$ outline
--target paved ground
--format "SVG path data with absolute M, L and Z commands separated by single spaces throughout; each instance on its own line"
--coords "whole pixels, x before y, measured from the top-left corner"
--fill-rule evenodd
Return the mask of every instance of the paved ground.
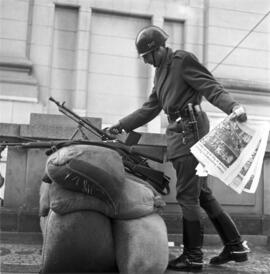
M 41 259 L 41 244 L 36 242 L 32 243 L 19 243 L 16 241 L 2 241 L 0 248 L 1 269 L 0 273 L 5 274 L 14 274 L 21 273 L 25 274 L 38 273 L 40 269 Z M 232 274 L 240 274 L 263 273 L 270 273 L 270 251 L 264 246 L 257 246 L 253 243 L 251 246 L 251 252 L 249 255 L 249 261 L 244 263 L 229 263 L 223 266 L 217 267 L 212 267 L 208 265 L 209 259 L 220 252 L 221 248 L 220 246 L 208 246 L 204 248 L 205 258 L 205 265 L 203 273 Z M 170 254 L 171 258 L 180 254 L 180 247 L 170 247 Z M 167 271 L 166 274 L 175 274 L 180 272 L 171 271 Z

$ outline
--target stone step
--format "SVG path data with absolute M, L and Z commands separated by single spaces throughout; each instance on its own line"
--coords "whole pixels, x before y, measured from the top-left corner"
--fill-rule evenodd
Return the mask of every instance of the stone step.
M 266 235 L 242 235 L 242 239 L 247 241 L 249 245 L 256 246 L 270 247 L 270 237 Z M 218 245 L 222 245 L 221 239 L 220 239 L 219 235 L 215 234 L 204 234 L 204 245 L 211 246 Z M 168 238 L 170 244 L 174 243 L 174 246 L 180 246 L 182 243 L 182 234 L 170 234 L 169 233 Z

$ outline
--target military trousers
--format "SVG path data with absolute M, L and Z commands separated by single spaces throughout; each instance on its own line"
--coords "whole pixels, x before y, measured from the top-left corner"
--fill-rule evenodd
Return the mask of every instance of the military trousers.
M 200 177 L 196 175 L 196 167 L 198 163 L 197 159 L 191 154 L 180 157 L 171 160 L 174 167 L 176 171 L 177 179 L 176 187 L 177 193 L 176 198 L 182 210 L 183 218 L 189 221 L 197 221 L 201 219 L 201 209 L 202 207 L 210 218 L 214 218 L 223 212 L 221 205 L 218 202 L 213 195 L 211 190 L 208 186 L 207 181 L 207 177 Z

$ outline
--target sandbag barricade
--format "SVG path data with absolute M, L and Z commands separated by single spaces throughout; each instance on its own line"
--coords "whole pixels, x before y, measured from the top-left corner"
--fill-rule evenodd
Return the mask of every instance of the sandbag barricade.
M 158 192 L 153 189 L 151 185 L 140 179 L 132 175 L 125 172 L 120 155 L 116 151 L 102 147 L 83 145 L 75 145 L 60 149 L 49 157 L 47 163 L 47 175 L 58 184 L 53 184 L 50 196 L 51 203 L 50 206 L 55 212 L 62 214 L 83 209 L 95 210 L 111 218 L 124 219 L 141 217 L 163 208 L 165 204 Z M 65 189 L 81 192 L 75 196 L 68 191 L 63 195 L 62 190 L 59 186 Z M 58 190 L 61 189 L 61 198 Z
M 128 274 L 163 274 L 168 264 L 168 243 L 166 226 L 163 220 L 157 212 L 163 208 L 165 204 L 159 194 L 146 182 L 126 173 L 120 157 L 116 151 L 102 147 L 79 145 L 65 147 L 57 151 L 48 158 L 46 172 L 53 182 L 51 185 L 43 183 L 41 187 L 40 204 L 41 226 L 44 240 L 42 255 L 42 273 L 73 272 L 116 272 Z

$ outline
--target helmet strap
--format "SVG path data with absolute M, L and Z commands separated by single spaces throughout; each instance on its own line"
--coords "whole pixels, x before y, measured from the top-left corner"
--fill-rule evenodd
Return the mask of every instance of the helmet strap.
M 152 52 L 153 64 L 156 68 L 156 62 L 155 53 L 154 55 L 155 50 L 153 51 Z

